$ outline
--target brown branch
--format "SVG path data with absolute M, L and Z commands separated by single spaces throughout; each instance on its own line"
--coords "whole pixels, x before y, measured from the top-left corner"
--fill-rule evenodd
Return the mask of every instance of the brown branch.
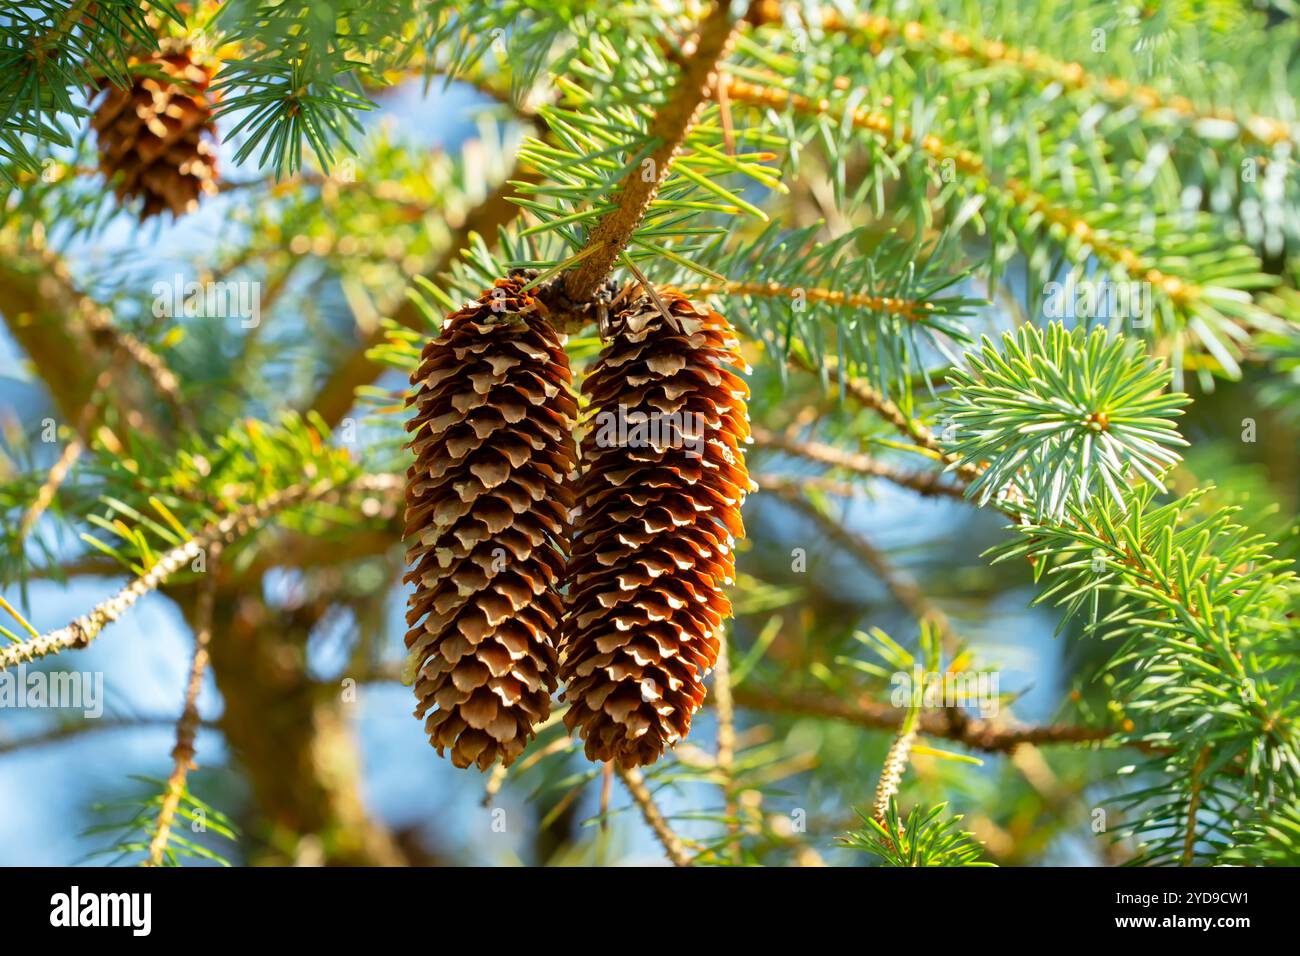
M 179 424 L 191 433 L 197 428 L 193 413 L 181 394 L 179 381 L 163 359 L 139 338 L 118 328 L 108 310 L 99 306 L 87 297 L 81 300 L 83 318 L 88 329 L 96 336 L 107 340 L 115 350 L 130 358 L 144 373 L 173 412 Z
M 309 407 L 315 409 L 330 426 L 337 425 L 354 405 L 356 388 L 374 382 L 387 368 L 368 357 L 366 351 L 384 343 L 387 335 L 383 327 L 372 330 L 343 363 L 336 367 L 318 390 Z M 481 235 L 489 245 L 495 243 L 498 230 L 519 215 L 520 206 L 510 201 L 514 188 L 509 181 L 537 182 L 536 173 L 516 170 L 469 214 L 454 232 L 442 259 L 426 273 L 426 278 L 433 280 L 446 271 L 473 234 Z M 422 311 L 408 298 L 404 298 L 390 317 L 399 325 L 407 329 L 428 331 L 428 326 Z
M 64 420 L 76 423 L 94 395 L 96 378 L 104 363 L 87 328 L 68 319 L 78 312 L 79 296 L 73 287 L 70 272 L 62 261 L 53 256 L 36 256 L 30 246 L 0 236 L 0 311 L 15 342 L 31 360 Z M 120 391 L 113 398 L 115 407 L 124 413 L 129 410 Z
M 993 753 L 1009 752 L 1021 744 L 1089 743 L 1105 741 L 1123 732 L 1116 728 L 1098 728 L 1059 724 L 1046 725 L 998 724 L 961 713 L 954 714 L 947 709 L 920 712 L 917 731 L 924 736 L 954 740 L 976 750 Z M 732 698 L 735 706 L 763 712 L 831 718 L 871 729 L 899 730 L 907 711 L 862 695 L 849 701 L 831 695 L 758 689 L 745 684 L 733 687 Z M 401 661 L 393 661 L 378 668 L 363 681 L 400 681 Z M 1166 752 L 1158 747 L 1131 740 L 1124 745 L 1149 753 Z M 705 703 L 717 703 L 712 696 Z
M 188 772 L 194 767 L 195 743 L 200 720 L 197 703 L 202 684 L 202 678 L 209 661 L 208 648 L 211 639 L 213 612 L 217 587 L 221 543 L 215 543 L 210 550 L 204 584 L 200 590 L 196 610 L 195 644 L 183 710 L 176 726 L 176 742 L 172 752 L 173 770 L 167 782 L 148 852 L 147 866 L 161 866 L 176 814 L 185 791 Z
M 73 435 L 49 471 L 37 494 L 21 520 L 17 535 L 17 544 L 22 543 L 40 518 L 48 508 L 75 463 L 84 449 L 84 444 L 78 433 Z M 86 409 L 93 409 L 94 405 L 88 405 Z
M 25 540 L 54 499 L 86 447 L 83 437 L 90 434 L 94 423 L 98 417 L 119 363 L 113 362 L 98 375 L 91 398 L 83 408 L 74 427 L 74 433 L 47 474 L 35 497 L 20 522 L 17 538 L 19 546 Z
M 1115 729 L 1056 724 L 1046 725 L 996 724 L 983 719 L 967 716 L 957 722 L 946 709 L 921 711 L 918 720 L 918 733 L 925 736 L 953 740 L 974 750 L 991 753 L 1006 753 L 1023 743 L 1039 744 L 1103 742 L 1121 732 Z M 829 718 L 872 729 L 899 730 L 906 716 L 907 711 L 862 695 L 851 701 L 824 694 L 771 691 L 743 685 L 736 688 L 734 694 L 737 705 L 766 712 Z M 1134 744 L 1140 749 L 1156 749 Z
M 0 310 L 13 337 L 32 361 L 60 411 L 67 421 L 79 422 L 82 411 L 94 398 L 97 378 L 106 365 L 102 353 L 104 346 L 133 360 L 173 410 L 181 425 L 192 424 L 192 415 L 180 397 L 178 381 L 162 359 L 142 341 L 116 326 L 108 310 L 76 288 L 69 268 L 62 258 L 39 244 L 6 236 L 0 238 Z M 115 388 L 110 398 L 122 421 L 135 428 L 156 426 L 127 399 L 127 389 Z
M 102 731 L 161 728 L 175 728 L 175 717 L 158 715 L 142 717 L 103 717 L 93 720 L 84 720 L 59 725 L 41 732 L 10 740 L 0 740 L 0 754 L 7 754 L 72 740 L 85 734 Z M 208 721 L 200 721 L 200 726 L 206 729 L 215 729 L 217 725 Z
M 941 471 L 913 471 L 899 468 L 864 454 L 847 452 L 832 445 L 814 441 L 803 441 L 771 432 L 759 426 L 751 426 L 751 434 L 757 447 L 779 451 L 864 476 L 880 478 L 910 489 L 924 496 L 941 496 L 964 500 L 965 495 L 962 487 L 943 481 Z
M 716 765 L 723 778 L 723 791 L 728 832 L 731 837 L 730 850 L 733 863 L 741 863 L 741 850 L 739 842 L 739 806 L 736 796 L 734 760 L 736 745 L 736 729 L 729 654 L 729 639 L 724 630 L 719 639 L 719 651 L 714 673 L 713 694 L 717 715 L 717 744 Z
M 774 494 L 813 520 L 829 537 L 856 557 L 878 577 L 897 601 L 918 621 L 928 621 L 935 627 L 950 652 L 961 644 L 946 614 L 933 603 L 911 576 L 894 567 L 877 548 L 862 535 L 833 520 L 818 508 L 792 483 L 760 478 L 760 486 Z
M 1190 787 L 1190 796 L 1188 806 L 1185 840 L 1181 865 L 1186 867 L 1193 865 L 1197 818 L 1204 784 L 1202 776 L 1211 755 L 1211 749 L 1207 747 L 1201 750 L 1191 770 Z
M 938 439 L 930 428 L 923 423 L 907 415 L 891 400 L 867 382 L 844 374 L 833 365 L 818 369 L 803 355 L 791 351 L 787 360 L 792 367 L 816 375 L 825 374 L 831 382 L 838 384 L 851 397 L 862 406 L 875 412 L 885 421 L 920 448 L 945 464 L 954 465 L 958 460 L 957 456 L 944 451 Z M 966 484 L 978 477 L 980 470 L 968 465 L 958 465 L 954 471 Z
M 655 198 L 686 135 L 713 92 L 719 66 L 731 45 L 735 24 L 731 18 L 729 0 L 715 0 L 710 12 L 701 22 L 694 48 L 686 56 L 680 77 L 670 97 L 657 111 L 648 131 L 648 140 L 657 144 L 647 159 L 650 176 L 643 175 L 644 163 L 639 163 L 627 173 L 619 188 L 615 207 L 592 229 L 583 250 L 595 249 L 564 276 L 562 293 L 579 309 L 590 301 L 607 277 Z
M 245 506 L 207 526 L 191 538 L 159 557 L 148 572 L 134 580 L 115 595 L 64 627 L 21 642 L 0 648 L 0 670 L 34 659 L 55 654 L 67 649 L 87 647 L 108 624 L 114 622 L 143 596 L 159 587 L 171 576 L 215 544 L 229 542 L 285 508 L 306 503 L 335 499 L 352 492 L 391 491 L 403 484 L 402 477 L 394 475 L 367 475 L 341 486 L 331 481 L 295 485 L 275 492 L 263 499 Z
M 690 856 L 684 844 L 668 824 L 653 798 L 639 770 L 616 767 L 616 771 L 626 786 L 633 800 L 640 809 L 645 820 L 661 843 L 670 861 L 677 867 L 687 867 L 692 865 Z

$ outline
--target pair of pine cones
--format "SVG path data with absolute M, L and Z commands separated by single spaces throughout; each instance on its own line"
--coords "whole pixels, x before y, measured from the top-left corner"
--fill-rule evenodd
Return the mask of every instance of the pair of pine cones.
M 723 588 L 734 579 L 734 540 L 744 534 L 739 510 L 751 486 L 742 451 L 749 438 L 746 383 L 731 369 L 744 367 L 733 331 L 723 316 L 671 289 L 616 298 L 605 333 L 607 345 L 582 383 L 593 416 L 581 444 L 581 471 L 573 435 L 579 413 L 566 351 L 543 302 L 524 289 L 529 277 L 514 274 L 447 318 L 442 333 L 425 345 L 412 385 L 405 538 L 408 542 L 408 671 L 431 744 L 458 767 L 511 765 L 549 714 L 552 694 L 563 681 L 567 730 L 581 734 L 588 758 L 631 767 L 648 764 L 685 736 L 705 693 L 702 681 L 717 661 L 723 624 L 732 609 Z

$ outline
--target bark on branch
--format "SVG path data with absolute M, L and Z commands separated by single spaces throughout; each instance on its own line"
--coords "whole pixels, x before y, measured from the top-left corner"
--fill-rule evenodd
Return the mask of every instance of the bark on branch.
M 921 711 L 917 725 L 919 733 L 924 736 L 953 740 L 975 750 L 993 753 L 1009 752 L 1022 744 L 1083 743 L 1106 740 L 1118 732 L 1113 729 L 1058 724 L 1044 725 L 996 724 L 980 718 L 965 716 L 957 720 L 945 709 Z M 808 693 L 780 693 L 741 685 L 733 691 L 738 706 L 769 712 L 831 718 L 873 729 L 899 729 L 906 716 L 907 710 L 863 696 L 851 701 L 824 694 Z
M 615 206 L 595 227 L 589 235 L 583 251 L 595 249 L 564 276 L 562 288 L 565 297 L 576 307 L 581 307 L 590 301 L 604 282 L 655 198 L 683 141 L 714 89 L 718 66 L 729 50 L 735 26 L 727 0 L 718 0 L 701 23 L 693 50 L 688 53 L 680 78 L 670 97 L 657 112 L 648 132 L 650 140 L 656 144 L 648 158 L 649 166 L 642 162 L 630 170 L 620 185 Z

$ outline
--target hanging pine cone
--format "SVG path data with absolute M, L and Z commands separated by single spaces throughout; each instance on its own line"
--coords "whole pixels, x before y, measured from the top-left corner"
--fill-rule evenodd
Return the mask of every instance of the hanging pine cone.
M 674 289 L 659 291 L 672 322 L 646 296 L 614 314 L 608 329 L 612 339 L 582 385 L 597 413 L 582 443 L 582 472 L 577 484 L 573 553 L 566 575 L 567 595 L 560 670 L 570 708 L 564 717 L 570 732 L 579 728 L 589 759 L 616 761 L 625 768 L 649 764 L 688 733 L 692 715 L 704 699 L 703 679 L 716 663 L 722 627 L 732 608 L 722 588 L 734 579 L 733 541 L 744 534 L 740 508 L 751 486 L 741 447 L 748 441 L 747 386 L 728 366 L 743 366 L 732 328 L 719 313 L 695 305 Z
M 211 70 L 194 59 L 190 50 L 169 40 L 162 40 L 162 52 L 143 62 L 162 72 L 165 80 L 146 75 L 135 75 L 131 86 L 125 89 L 110 85 L 91 122 L 97 133 L 100 169 L 112 181 L 119 202 L 142 196 L 141 221 L 169 209 L 175 218 L 196 209 L 201 195 L 216 193 L 213 102 L 208 90 L 211 79 Z
M 566 353 L 541 304 L 520 289 L 527 279 L 514 275 L 498 282 L 475 302 L 449 316 L 440 335 L 425 345 L 408 404 L 416 407 L 407 426 L 415 459 L 409 469 L 406 496 L 407 581 L 416 585 L 408 603 L 406 641 L 420 716 L 439 755 L 449 749 L 455 766 L 485 769 L 498 760 L 508 767 L 534 735 L 534 726 L 548 716 L 556 679 L 556 653 L 552 635 L 557 632 L 563 608 L 558 588 L 567 552 L 568 514 L 574 500 L 565 480 L 574 469 L 576 451 L 572 435 L 576 411 Z

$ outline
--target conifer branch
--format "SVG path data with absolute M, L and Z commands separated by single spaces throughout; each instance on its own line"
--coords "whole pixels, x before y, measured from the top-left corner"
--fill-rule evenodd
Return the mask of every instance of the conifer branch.
M 609 274 L 654 200 L 685 137 L 712 93 L 719 65 L 729 49 L 735 25 L 731 17 L 729 0 L 714 0 L 711 10 L 701 23 L 693 49 L 687 54 L 681 75 L 670 98 L 658 110 L 648 132 L 649 139 L 657 145 L 646 159 L 629 169 L 618 189 L 614 207 L 590 232 L 583 251 L 594 248 L 596 252 L 586 257 L 564 276 L 562 292 L 569 301 L 580 308 L 590 301 Z
M 934 311 L 933 305 L 923 301 L 859 293 L 847 293 L 841 290 L 816 287 L 795 287 L 773 282 L 730 281 L 723 283 L 682 286 L 682 291 L 690 295 L 758 296 L 789 299 L 801 294 L 809 301 L 864 309 L 871 312 L 897 315 L 909 320 L 915 320 Z
M 68 649 L 87 647 L 107 625 L 115 621 L 142 597 L 161 586 L 174 574 L 217 543 L 228 543 L 279 512 L 296 505 L 333 499 L 355 492 L 392 492 L 403 484 L 399 475 L 373 475 L 358 478 L 341 485 L 331 481 L 294 485 L 271 494 L 261 500 L 245 506 L 202 529 L 195 536 L 162 555 L 145 574 L 137 578 L 114 596 L 64 627 L 21 642 L 0 648 L 0 671 L 23 662 L 52 655 Z
M 182 428 L 191 433 L 198 427 L 192 410 L 181 394 L 178 379 L 163 359 L 151 348 L 137 337 L 117 327 L 109 310 L 99 306 L 86 296 L 81 301 L 83 320 L 94 337 L 107 339 L 112 347 L 131 359 L 143 372 L 172 410 Z
M 17 543 L 22 543 L 51 504 L 73 466 L 81 455 L 85 447 L 79 432 L 71 437 L 52 466 L 29 507 L 22 517 L 17 534 Z
M 1190 307 L 1201 298 L 1202 290 L 1191 282 L 1147 265 L 1141 256 L 1126 245 L 1091 225 L 1082 213 L 1056 204 L 1016 177 L 998 180 L 992 175 L 983 158 L 971 150 L 951 146 L 932 134 L 916 137 L 912 129 L 888 116 L 858 107 L 847 117 L 840 117 L 829 99 L 811 97 L 783 89 L 778 86 L 733 79 L 729 81 L 727 95 L 734 101 L 775 109 L 787 109 L 809 116 L 827 115 L 848 120 L 856 128 L 869 132 L 889 147 L 899 150 L 915 146 L 940 161 L 951 160 L 956 169 L 979 181 L 987 188 L 1004 195 L 1016 206 L 1024 208 L 1048 225 L 1062 228 L 1106 263 L 1120 267 L 1133 279 L 1148 282 L 1180 307 Z M 773 76 L 772 83 L 782 82 Z
M 1127 82 L 1120 78 L 1094 75 L 1078 62 L 1060 60 L 1035 49 L 1023 49 L 995 40 L 987 40 L 947 27 L 938 30 L 918 21 L 906 21 L 869 13 L 846 19 L 835 9 L 820 11 L 820 25 L 829 32 L 859 35 L 874 44 L 895 43 L 932 52 L 944 59 L 965 59 L 984 67 L 1006 66 L 1043 83 L 1053 83 L 1072 91 L 1083 91 L 1111 105 L 1136 107 L 1144 119 L 1163 113 L 1172 113 L 1193 128 L 1208 121 L 1233 124 L 1242 139 L 1268 147 L 1299 140 L 1291 126 L 1280 118 L 1250 113 L 1242 115 L 1227 107 L 1205 108 L 1182 96 L 1166 96 L 1152 86 Z
M 790 487 L 807 491 L 812 491 L 837 497 L 852 499 L 860 496 L 863 487 L 851 482 L 832 479 L 821 476 L 788 476 L 756 475 L 754 479 L 761 489 L 778 489 Z
M 0 755 L 31 749 L 35 749 L 76 739 L 84 735 L 105 731 L 170 728 L 174 730 L 176 723 L 175 717 L 168 715 L 117 717 L 107 715 L 94 720 L 81 720 L 59 724 L 43 731 L 14 739 L 0 739 Z M 199 726 L 204 729 L 219 729 L 214 722 L 201 720 Z
M 328 427 L 380 397 L 379 373 L 415 369 L 427 333 L 501 277 L 528 275 L 543 325 L 580 333 L 608 306 L 612 275 L 627 272 L 662 309 L 670 286 L 710 300 L 776 364 L 753 378 L 751 433 L 771 474 L 753 477 L 883 583 L 891 600 L 921 621 L 920 655 L 873 630 L 879 663 L 837 660 L 874 677 L 822 672 L 774 614 L 748 654 L 719 659 L 706 701 L 718 721 L 714 753 L 686 739 L 652 777 L 611 764 L 564 780 L 573 741 L 550 732 L 510 766 L 545 778 L 548 823 L 601 785 L 601 829 L 615 772 L 672 864 L 803 862 L 803 832 L 762 800 L 817 756 L 737 723 L 858 727 L 888 749 L 861 826 L 843 840 L 891 865 L 978 865 L 979 846 L 936 806 L 897 810 L 910 759 L 931 738 L 1010 758 L 1040 814 L 1042 833 L 1002 835 L 1001 859 L 1024 863 L 1068 817 L 1066 776 L 1104 770 L 1123 747 L 1147 755 L 1107 800 L 1119 818 L 1110 832 L 1143 863 L 1188 865 L 1293 861 L 1300 846 L 1300 714 L 1293 628 L 1300 595 L 1290 523 L 1277 547 L 1251 529 L 1275 530 L 1276 475 L 1241 477 L 1216 405 L 1192 408 L 1188 473 L 1216 477 L 1224 488 L 1180 494 L 1182 376 L 1239 378 L 1247 361 L 1271 362 L 1270 382 L 1241 381 L 1242 402 L 1293 401 L 1286 327 L 1296 313 L 1288 256 L 1297 249 L 1295 46 L 1300 24 L 1265 4 L 1128 10 L 1057 2 L 1035 12 L 958 0 L 862 12 L 836 0 L 591 5 L 581 0 L 435 0 L 430 4 L 225 4 L 124 0 L 45 0 L 0 15 L 0 193 L 0 316 L 58 409 L 60 447 L 32 448 L 29 422 L 6 425 L 0 505 L 13 526 L 0 572 L 25 579 L 29 553 L 50 558 L 38 576 L 115 567 L 111 598 L 45 635 L 0 597 L 0 668 L 87 645 L 154 590 L 184 601 L 196 640 L 166 777 L 129 822 L 152 865 L 186 857 L 185 815 L 209 810 L 189 793 L 205 665 L 221 676 L 226 741 L 248 773 L 258 827 L 300 861 L 400 859 L 364 816 L 343 715 L 333 695 L 286 693 L 269 663 L 306 645 L 325 613 L 355 611 L 350 670 L 381 669 L 374 640 L 403 534 L 400 475 L 361 475 L 395 468 L 399 429 L 368 429 L 360 449 Z M 161 75 L 135 54 L 188 47 L 220 72 L 215 116 L 235 162 L 297 173 L 307 146 L 327 171 L 337 146 L 365 159 L 366 175 L 352 187 L 313 173 L 222 188 L 239 210 L 217 270 L 198 266 L 199 284 L 214 283 L 227 265 L 261 279 L 262 311 L 287 286 L 301 319 L 246 334 L 201 321 L 176 351 L 93 292 L 120 277 L 136 306 L 140 274 L 62 260 L 133 210 L 98 188 L 107 147 L 92 91 Z M 1104 709 L 1071 723 L 1028 724 L 953 705 L 891 707 L 887 676 L 920 663 L 934 674 L 958 637 L 933 598 L 869 534 L 835 520 L 838 505 L 880 482 L 999 511 L 1012 525 L 988 554 L 996 593 L 1030 569 L 1036 597 L 1113 652 L 1073 662 L 1080 685 L 1104 677 Z M 498 579 L 472 556 L 513 515 L 565 506 L 520 472 L 516 402 L 495 387 L 525 362 L 439 393 L 473 416 L 472 454 L 509 459 L 462 484 L 428 468 L 432 524 L 476 537 L 436 563 L 505 631 L 540 578 Z M 477 85 L 503 128 L 453 162 L 380 132 L 364 155 L 346 141 L 373 93 L 416 69 Z M 597 597 L 606 610 L 636 598 L 651 627 L 698 589 L 672 590 L 652 560 Z M 283 610 L 250 593 L 228 621 L 219 601 L 276 566 L 303 574 L 304 605 Z M 766 615 L 795 593 L 760 569 L 737 580 L 736 609 Z M 716 507 L 690 469 L 652 529 Z M 712 783 L 716 810 L 665 814 L 676 779 Z M 518 392 L 545 422 L 570 397 L 560 377 Z M 154 163 L 123 113 L 123 185 Z M 466 702 L 466 728 L 504 734 L 479 681 Z M 855 803 L 872 783 L 838 760 L 818 771 Z M 606 341 L 585 333 L 558 345 L 580 373 Z M 114 725 L 112 717 L 0 744 L 1 752 Z M 54 520 L 93 548 L 59 569 Z M 489 692 L 521 658 L 485 652 Z M 748 677 L 772 649 L 784 666 L 766 689 Z M 354 315 L 343 344 L 327 333 L 341 307 Z M 999 343 L 971 339 L 1008 319 L 1018 328 Z M 1066 746 L 1059 779 L 1036 747 Z M 638 655 L 650 637 L 634 634 L 610 653 Z M 441 616 L 452 590 L 415 596 Z M 814 424 L 843 403 L 854 414 L 834 427 Z M 187 434 L 223 416 L 234 423 L 219 435 Z M 1131 328 L 1123 343 L 1084 327 Z M 637 706 L 636 684 L 605 712 Z M 499 798 L 503 770 L 488 778 L 486 800 Z M 708 835 L 673 831 L 700 816 Z M 274 528 L 231 551 L 259 522 Z M 294 666 L 302 690 L 325 685 Z
M 1199 810 L 1204 783 L 1202 776 L 1211 754 L 1211 749 L 1207 747 L 1202 749 L 1191 769 L 1188 806 L 1186 818 L 1185 833 L 1182 861 L 1182 866 L 1190 866 L 1194 861 L 1195 845 L 1197 833 L 1197 815 Z
M 1104 742 L 1121 733 L 1120 729 L 1087 727 L 1067 724 L 1027 725 L 993 722 L 944 709 L 922 712 L 918 726 L 920 735 L 953 740 L 976 750 L 992 753 L 1008 752 L 1025 743 L 1041 745 Z M 782 691 L 754 687 L 747 683 L 733 686 L 732 697 L 735 706 L 767 713 L 825 717 L 872 729 L 898 731 L 905 717 L 905 711 L 863 695 L 850 701 L 827 694 Z M 379 668 L 367 677 L 368 681 L 400 681 L 401 664 L 394 663 Z M 1145 753 L 1162 753 L 1166 750 L 1131 740 L 1124 744 Z M 525 757 L 519 767 L 526 768 L 532 758 Z
M 41 66 L 49 55 L 50 50 L 60 46 L 87 10 L 93 0 L 73 0 L 53 28 L 33 38 L 31 46 L 31 58 Z
M 803 356 L 792 352 L 789 357 L 789 363 L 794 367 L 814 375 L 826 374 L 831 381 L 837 383 L 850 396 L 862 406 L 873 411 L 905 437 L 937 459 L 951 465 L 958 462 L 957 456 L 945 452 L 936 436 L 924 423 L 906 414 L 891 400 L 867 382 L 843 374 L 833 366 L 818 369 Z M 962 463 L 956 467 L 956 474 L 964 480 L 971 481 L 978 477 L 978 470 Z
M 1034 566 L 1036 579 L 1049 572 L 1051 584 L 1039 599 L 1065 606 L 1067 617 L 1087 608 L 1086 632 L 1123 640 L 1123 646 L 1107 664 L 1129 709 L 1144 719 L 1137 741 L 1158 736 L 1178 743 L 1147 769 L 1164 784 L 1128 796 L 1134 807 L 1162 792 L 1166 799 L 1154 814 L 1142 814 L 1130 829 L 1150 832 L 1154 858 L 1175 861 L 1194 853 L 1198 810 L 1210 789 L 1204 778 L 1207 750 L 1235 746 L 1254 771 L 1236 800 L 1267 800 L 1275 775 L 1294 780 L 1297 738 L 1285 683 L 1270 678 L 1286 646 L 1278 643 L 1276 618 L 1293 602 L 1294 576 L 1261 537 L 1231 523 L 1231 509 L 1213 509 L 1207 518 L 1193 516 L 1197 494 L 1160 506 L 1152 498 L 1163 489 L 1167 463 L 1156 466 L 1153 456 L 1180 438 L 1166 418 L 1186 397 L 1162 394 L 1163 377 L 1146 356 L 1128 356 L 1101 331 L 1087 337 L 1052 326 L 1045 337 L 1030 328 L 1004 338 L 1006 359 L 995 356 L 989 343 L 972 364 L 979 371 L 955 376 L 952 402 L 979 416 L 992 411 L 979 400 L 1015 366 L 1025 387 L 1023 428 L 1009 419 L 968 438 L 962 459 L 983 471 L 1029 483 L 1018 539 L 994 549 L 997 561 L 1026 557 Z M 1072 479 L 1089 441 L 1089 428 L 1107 437 L 1126 429 L 1153 446 L 1143 451 L 1117 444 L 1108 454 L 1102 475 L 1120 474 L 1126 487 L 1110 487 L 1110 497 L 1090 494 L 1090 481 Z M 1142 469 L 1146 484 L 1131 485 L 1125 470 L 1142 459 L 1156 470 Z M 1053 384 L 1036 376 L 1032 366 L 1050 353 Z M 1203 675 L 1170 694 L 1169 673 Z M 1081 400 L 1087 394 L 1107 403 L 1103 420 Z M 1046 447 L 1006 446 L 1008 435 L 1014 443 L 1046 440 Z M 1175 810 L 1186 799 L 1186 834 Z M 1225 763 L 1215 769 L 1219 775 L 1231 774 L 1241 766 Z M 1057 418 L 1068 407 L 1072 422 Z M 1060 404 L 1039 407 L 1040 398 Z M 1126 735 L 1138 726 L 1126 721 Z
M 172 409 L 179 424 L 193 429 L 193 416 L 180 395 L 177 377 L 148 345 L 116 325 L 108 309 L 75 288 L 69 268 L 62 258 L 39 243 L 17 241 L 12 237 L 0 236 L 0 307 L 12 335 L 37 366 L 61 411 L 76 422 L 96 391 L 95 382 L 104 365 L 98 350 L 104 344 L 135 362 Z M 131 408 L 125 400 L 125 390 L 114 389 L 113 401 L 127 421 L 147 422 L 140 411 Z

